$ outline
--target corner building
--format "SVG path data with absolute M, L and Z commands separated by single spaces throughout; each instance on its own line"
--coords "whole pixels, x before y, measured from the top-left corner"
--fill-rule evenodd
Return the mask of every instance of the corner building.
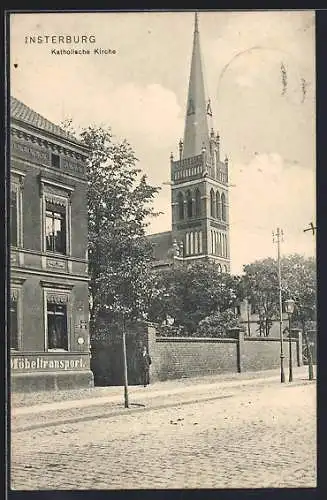
M 90 367 L 89 340 L 88 267 L 87 253 L 88 233 L 86 163 L 88 151 L 80 142 L 12 96 L 10 104 L 10 265 L 10 300 L 9 337 L 11 364 L 11 391 L 22 391 L 84 387 L 93 386 L 93 377 Z
M 229 213 L 229 191 L 228 186 L 229 168 L 227 156 L 221 161 L 220 142 L 219 133 L 214 131 L 211 103 L 205 94 L 204 78 L 201 59 L 198 15 L 195 14 L 193 45 L 185 121 L 184 138 L 179 143 L 178 159 L 171 155 L 171 193 L 172 215 L 172 231 L 153 235 L 149 237 L 154 245 L 154 252 L 158 267 L 163 267 L 172 255 L 178 260 L 189 263 L 196 260 L 214 262 L 222 272 L 230 272 Z M 172 249 L 167 252 L 167 247 Z

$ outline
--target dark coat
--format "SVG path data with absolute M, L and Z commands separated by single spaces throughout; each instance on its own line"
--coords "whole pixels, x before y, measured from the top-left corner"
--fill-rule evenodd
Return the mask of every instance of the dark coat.
M 143 355 L 142 353 L 141 358 L 141 365 L 143 370 L 145 371 L 149 370 L 149 368 L 152 362 L 150 355 L 147 353 Z

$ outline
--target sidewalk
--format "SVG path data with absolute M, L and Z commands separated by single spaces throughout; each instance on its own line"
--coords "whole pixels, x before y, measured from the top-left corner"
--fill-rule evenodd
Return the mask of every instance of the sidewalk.
M 154 383 L 147 387 L 135 386 L 129 387 L 129 409 L 124 408 L 123 387 L 96 387 L 91 389 L 51 392 L 22 395 L 17 394 L 13 395 L 11 413 L 13 427 L 18 427 L 26 430 L 43 426 L 74 422 L 79 420 L 97 418 L 112 415 L 124 414 L 131 411 L 143 411 L 146 407 L 155 409 L 174 405 L 185 404 L 196 401 L 225 398 L 232 396 L 234 391 L 244 386 L 276 383 L 280 383 L 280 373 L 279 369 L 254 372 L 249 372 L 238 374 L 225 374 L 174 380 Z M 293 367 L 293 384 L 308 383 L 308 366 Z M 285 387 L 289 386 L 286 371 L 286 380 Z M 34 420 L 31 425 L 31 416 Z

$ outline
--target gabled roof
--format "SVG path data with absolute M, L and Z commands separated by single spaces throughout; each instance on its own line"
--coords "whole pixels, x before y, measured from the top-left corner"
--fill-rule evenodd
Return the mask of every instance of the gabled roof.
M 20 101 L 16 97 L 11 96 L 10 101 L 10 117 L 19 120 L 35 127 L 43 131 L 48 132 L 75 143 L 81 146 L 83 144 L 74 137 L 74 136 L 68 133 L 60 127 L 47 119 Z

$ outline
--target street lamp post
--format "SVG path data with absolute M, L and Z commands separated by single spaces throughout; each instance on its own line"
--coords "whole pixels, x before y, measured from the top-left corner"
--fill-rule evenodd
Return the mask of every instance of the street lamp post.
M 293 382 L 293 370 L 292 364 L 293 366 L 292 357 L 292 349 L 291 328 L 291 318 L 294 311 L 294 307 L 295 303 L 293 299 L 287 299 L 289 300 L 285 300 L 284 305 L 285 303 L 285 311 L 286 311 L 288 315 L 289 327 L 289 382 Z

